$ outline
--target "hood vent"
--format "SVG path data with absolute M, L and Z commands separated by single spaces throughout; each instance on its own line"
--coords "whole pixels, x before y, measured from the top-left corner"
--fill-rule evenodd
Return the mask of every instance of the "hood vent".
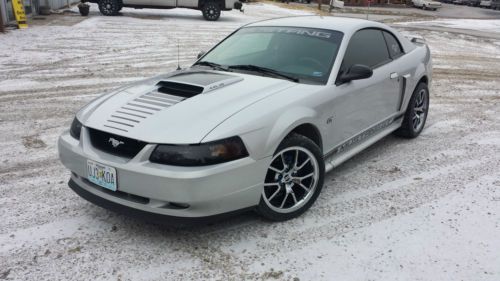
M 105 127 L 123 132 L 127 132 L 133 128 L 144 120 L 162 110 L 180 102 L 185 99 L 182 97 L 160 93 L 156 90 L 142 95 L 126 103 L 111 114 L 104 125 Z
M 162 93 L 170 95 L 177 96 L 185 98 L 189 98 L 197 95 L 203 92 L 204 88 L 199 86 L 192 85 L 174 82 L 166 81 L 161 81 L 156 85 L 160 87 L 156 90 L 160 93 Z

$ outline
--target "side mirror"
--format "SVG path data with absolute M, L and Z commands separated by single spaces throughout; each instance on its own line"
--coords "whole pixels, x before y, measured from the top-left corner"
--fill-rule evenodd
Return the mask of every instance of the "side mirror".
M 364 79 L 371 77 L 373 74 L 373 72 L 371 68 L 365 65 L 355 64 L 350 67 L 347 71 L 347 72 L 341 74 L 338 78 L 336 84 L 338 85 L 349 82 L 353 80 L 357 80 Z
M 204 56 L 206 52 L 204 51 L 200 51 L 197 56 L 197 59 L 199 59 L 203 56 Z

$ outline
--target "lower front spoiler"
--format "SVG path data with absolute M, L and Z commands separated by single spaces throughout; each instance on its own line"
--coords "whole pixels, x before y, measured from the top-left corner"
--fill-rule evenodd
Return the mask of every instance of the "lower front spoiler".
M 204 225 L 215 222 L 255 209 L 254 207 L 251 207 L 233 211 L 226 213 L 209 216 L 199 217 L 182 217 L 172 216 L 149 212 L 119 204 L 96 195 L 82 188 L 72 179 L 69 179 L 68 185 L 74 192 L 91 203 L 120 214 L 135 218 L 141 221 L 145 221 L 156 224 L 180 227 L 186 227 L 198 225 Z

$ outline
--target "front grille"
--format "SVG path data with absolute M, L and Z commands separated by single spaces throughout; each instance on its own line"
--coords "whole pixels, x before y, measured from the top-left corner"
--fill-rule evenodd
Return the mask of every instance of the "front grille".
M 144 146 L 148 143 L 128 138 L 94 129 L 88 128 L 89 133 L 92 146 L 98 149 L 107 153 L 122 157 L 128 158 L 132 158 L 144 148 Z

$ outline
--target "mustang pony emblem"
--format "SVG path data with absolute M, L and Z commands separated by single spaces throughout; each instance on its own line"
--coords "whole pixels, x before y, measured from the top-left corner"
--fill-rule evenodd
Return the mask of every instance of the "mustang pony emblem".
M 109 138 L 108 142 L 111 143 L 114 148 L 118 147 L 120 145 L 125 143 L 122 141 L 117 140 L 111 137 L 112 138 Z

